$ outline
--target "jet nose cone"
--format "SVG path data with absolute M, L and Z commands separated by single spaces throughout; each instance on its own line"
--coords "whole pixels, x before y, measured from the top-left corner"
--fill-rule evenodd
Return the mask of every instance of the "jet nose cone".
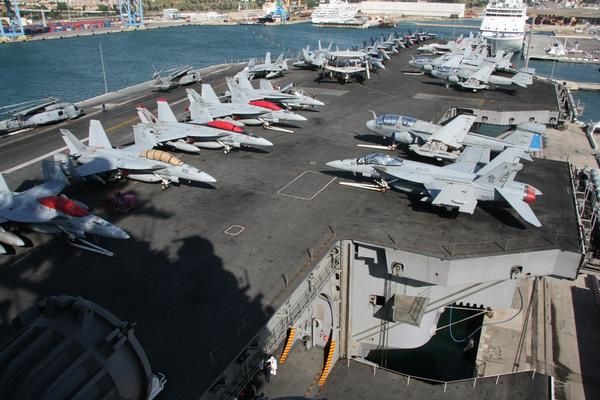
M 301 115 L 293 113 L 288 113 L 288 120 L 301 122 L 306 121 L 308 119 Z
M 333 161 L 327 162 L 326 165 L 331 168 L 338 169 L 345 169 L 343 160 L 335 160 Z
M 376 125 L 375 120 L 370 120 L 365 123 L 366 128 L 371 131 L 375 131 L 375 127 Z
M 199 172 L 197 175 L 198 181 L 208 183 L 214 183 L 218 181 L 210 175 L 204 172 Z
M 115 233 L 112 237 L 118 239 L 129 239 L 130 237 L 130 235 L 125 231 L 117 227 L 114 228 L 116 228 L 116 232 Z
M 258 146 L 267 147 L 272 147 L 273 145 L 273 143 L 268 140 L 264 138 L 258 138 L 256 142 L 257 147 Z

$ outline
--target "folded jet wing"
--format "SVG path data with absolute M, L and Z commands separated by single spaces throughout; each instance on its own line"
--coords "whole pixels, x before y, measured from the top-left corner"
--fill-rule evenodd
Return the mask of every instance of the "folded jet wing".
M 489 80 L 490 75 L 492 74 L 496 67 L 495 65 L 490 63 L 486 63 L 479 69 L 468 78 L 467 82 L 472 81 L 472 80 L 478 82 L 487 83 Z
M 466 213 L 473 214 L 477 203 L 477 199 L 474 186 L 470 183 L 465 183 L 446 181 L 440 190 L 430 184 L 426 184 L 424 185 L 428 192 L 432 194 L 432 204 L 438 206 L 458 207 L 459 211 Z
M 490 155 L 491 151 L 489 147 L 475 146 L 466 146 L 465 148 L 455 162 L 444 166 L 444 168 L 462 172 L 472 173 L 477 172 L 478 167 L 488 164 L 490 161 Z
M 466 136 L 476 119 L 476 117 L 472 115 L 459 115 L 449 123 L 437 131 L 427 138 L 427 141 L 438 141 L 443 143 L 452 148 L 458 148 L 462 147 Z

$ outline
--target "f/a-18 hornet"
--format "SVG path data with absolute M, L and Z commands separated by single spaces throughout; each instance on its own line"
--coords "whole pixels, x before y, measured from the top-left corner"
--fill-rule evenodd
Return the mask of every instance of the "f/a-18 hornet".
M 497 65 L 490 63 L 483 63 L 476 72 L 460 67 L 442 67 L 431 69 L 431 75 L 439 79 L 449 82 L 447 85 L 454 84 L 464 89 L 468 89 L 474 92 L 481 90 L 493 88 L 493 87 L 503 85 L 509 86 L 514 84 L 521 87 L 526 88 L 533 83 L 533 78 L 531 74 L 524 72 L 519 72 L 511 77 L 507 77 L 496 75 L 492 75 Z
M 12 192 L 0 173 L 0 223 L 11 223 L 22 224 L 34 231 L 52 234 L 65 234 L 73 246 L 111 256 L 114 254 L 85 240 L 86 234 L 96 235 L 116 239 L 128 239 L 129 235 L 118 227 L 90 213 L 85 205 L 59 194 L 69 183 L 58 165 L 48 161 L 43 161 L 42 166 L 44 174 L 45 182 L 22 192 Z M 16 235 L 3 229 L 0 241 L 9 245 L 24 246 L 23 240 Z
M 190 112 L 193 117 L 191 123 L 178 122 L 172 110 L 164 99 L 159 99 L 157 103 L 158 107 L 158 118 L 141 106 L 137 108 L 138 114 L 143 124 L 159 143 L 176 148 L 183 151 L 196 152 L 201 148 L 210 149 L 217 149 L 224 148 L 227 154 L 232 148 L 251 147 L 271 147 L 273 143 L 263 138 L 249 133 L 237 124 L 224 120 L 215 121 L 208 111 L 198 104 L 192 103 L 190 107 Z
M 502 202 L 507 203 L 527 222 L 537 227 L 542 225 L 530 207 L 542 192 L 530 185 L 514 181 L 515 176 L 524 166 L 518 162 L 520 158 L 531 160 L 530 156 L 518 149 L 512 148 L 507 149 L 478 171 L 477 167 L 489 159 L 489 149 L 473 147 L 468 147 L 456 162 L 442 167 L 407 160 L 380 153 L 374 153 L 358 158 L 338 160 L 327 163 L 329 167 L 348 171 L 376 179 L 376 185 L 368 185 L 356 183 L 346 183 L 347 185 L 383 191 L 392 188 L 419 196 L 421 201 L 429 201 L 432 205 L 466 213 L 473 214 L 478 201 Z
M 159 143 L 140 126 L 134 126 L 134 134 L 135 144 L 121 149 L 113 148 L 100 122 L 96 120 L 91 120 L 90 124 L 88 145 L 86 146 L 69 131 L 65 129 L 60 129 L 69 152 L 69 161 L 75 160 L 79 165 L 75 167 L 69 162 L 67 166 L 69 172 L 76 177 L 102 179 L 99 175 L 109 174 L 117 178 L 126 178 L 143 182 L 152 183 L 160 182 L 163 189 L 167 188 L 171 182 L 179 182 L 183 180 L 205 183 L 215 183 L 215 179 L 207 173 L 185 163 L 168 152 L 151 149 Z
M 264 138 L 245 132 L 241 127 L 228 121 L 216 121 L 211 117 L 209 112 L 197 104 L 191 104 L 190 113 L 194 116 L 192 124 L 179 122 L 165 99 L 159 99 L 157 103 L 158 107 L 158 117 L 154 116 L 150 111 L 142 107 L 137 108 L 138 115 L 146 132 L 152 135 L 156 141 L 163 145 L 169 146 L 183 151 L 198 152 L 199 148 L 214 149 L 224 148 L 227 154 L 232 148 L 251 147 L 271 147 L 272 143 Z
M 258 65 L 255 58 L 250 59 L 247 66 L 244 70 L 250 75 L 254 77 L 264 77 L 268 79 L 274 78 L 283 74 L 288 71 L 287 61 L 284 59 L 284 55 L 282 54 L 278 57 L 274 63 L 271 62 L 271 55 L 269 51 L 266 54 L 264 63 Z
M 365 123 L 368 130 L 380 136 L 390 139 L 392 143 L 392 148 L 399 144 L 408 145 L 408 149 L 424 157 L 449 160 L 455 160 L 464 146 L 481 146 L 489 148 L 492 152 L 500 152 L 507 148 L 515 147 L 530 152 L 541 150 L 542 141 L 541 136 L 545 130 L 545 126 L 537 123 L 524 123 L 517 125 L 515 129 L 507 134 L 503 135 L 501 139 L 469 132 L 475 120 L 475 116 L 467 115 L 459 115 L 447 124 L 443 126 L 420 120 L 413 117 L 394 114 L 386 114 L 378 116 L 373 113 L 375 117 Z M 377 148 L 376 146 L 361 146 Z
M 246 95 L 251 101 L 264 99 L 265 100 L 275 102 L 289 108 L 300 108 L 324 106 L 324 103 L 311 96 L 305 94 L 300 90 L 295 90 L 293 84 L 290 84 L 281 89 L 275 89 L 270 81 L 262 79 L 259 82 L 259 88 L 255 89 L 250 82 L 245 71 L 242 71 L 235 75 L 234 79 L 237 79 L 238 86 Z

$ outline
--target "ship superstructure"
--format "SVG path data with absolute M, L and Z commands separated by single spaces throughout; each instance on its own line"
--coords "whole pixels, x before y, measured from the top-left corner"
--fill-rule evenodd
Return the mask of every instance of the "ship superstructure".
M 520 0 L 491 0 L 487 5 L 480 28 L 481 34 L 488 42 L 494 52 L 498 50 L 503 50 L 507 52 L 516 52 L 521 51 L 525 32 L 525 25 L 527 18 L 527 6 Z
M 364 26 L 367 22 L 367 18 L 361 15 L 357 4 L 348 3 L 346 0 L 329 0 L 329 2 L 321 3 L 315 10 L 312 15 L 311 20 L 313 24 L 324 26 L 328 25 L 333 26 L 339 25 L 346 26 Z

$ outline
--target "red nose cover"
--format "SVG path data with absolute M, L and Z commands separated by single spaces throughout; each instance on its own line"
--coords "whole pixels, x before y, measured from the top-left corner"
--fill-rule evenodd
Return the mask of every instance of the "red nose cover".
M 273 111 L 278 111 L 283 109 L 279 106 L 271 102 L 264 100 L 253 100 L 255 101 L 250 101 L 249 105 L 252 105 L 269 109 Z
M 531 204 L 535 203 L 536 197 L 536 192 L 534 188 L 530 186 L 528 186 L 527 184 L 526 189 L 523 199 L 527 204 Z
M 211 121 L 207 123 L 208 126 L 219 129 L 235 132 L 239 133 L 243 133 L 243 129 L 240 127 L 236 125 L 226 121 Z
M 54 196 L 51 196 L 38 199 L 38 202 L 44 206 L 74 217 L 84 217 L 89 215 L 88 211 L 71 200 L 66 198 Z

